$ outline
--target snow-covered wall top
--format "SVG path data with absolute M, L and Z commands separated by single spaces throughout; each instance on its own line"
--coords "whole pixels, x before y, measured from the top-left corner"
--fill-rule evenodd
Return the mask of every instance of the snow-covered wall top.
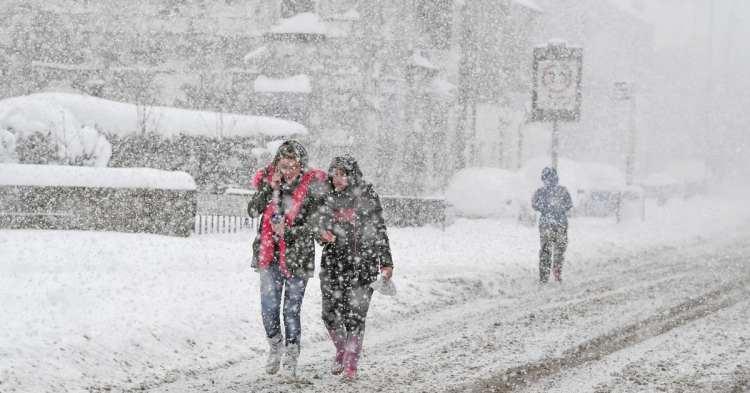
M 166 171 L 148 168 L 98 168 L 74 166 L 50 165 L 0 164 L 0 186 L 16 185 L 21 186 L 48 186 L 71 187 L 168 189 L 169 190 L 196 190 L 196 185 L 193 178 L 188 173 L 176 171 Z
M 93 126 L 107 133 L 126 134 L 144 130 L 152 131 L 165 135 L 184 134 L 214 136 L 218 137 L 266 135 L 276 137 L 307 134 L 307 128 L 296 122 L 268 117 L 191 110 L 168 107 L 140 105 L 112 101 L 90 96 L 65 93 L 38 93 L 29 95 L 0 100 L 0 128 L 11 128 L 15 131 L 23 133 L 56 129 L 78 129 L 84 126 Z

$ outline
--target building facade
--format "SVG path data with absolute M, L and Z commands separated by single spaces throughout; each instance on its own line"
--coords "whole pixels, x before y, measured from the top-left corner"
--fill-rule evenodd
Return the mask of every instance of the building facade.
M 359 158 L 368 178 L 388 194 L 439 195 L 452 174 L 466 166 L 515 167 L 544 143 L 541 131 L 525 123 L 530 94 L 531 47 L 555 37 L 586 47 L 586 58 L 615 56 L 615 68 L 641 46 L 617 39 L 623 30 L 641 34 L 647 27 L 630 27 L 631 17 L 596 0 L 580 3 L 566 0 L 366 0 L 181 0 L 138 2 L 137 6 L 106 1 L 62 0 L 8 6 L 0 12 L 13 13 L 15 20 L 4 29 L 19 29 L 12 42 L 0 43 L 0 49 L 15 54 L 5 73 L 32 76 L 27 84 L 15 83 L 4 95 L 18 95 L 46 89 L 67 88 L 116 100 L 228 112 L 259 114 L 291 119 L 305 124 L 311 132 L 307 142 L 315 164 L 325 166 L 333 155 L 349 152 Z M 610 83 L 626 73 L 604 73 L 596 61 L 584 70 L 591 79 L 584 94 L 585 121 L 601 126 L 612 116 L 605 110 L 593 110 Z M 577 142 L 565 139 L 563 148 L 573 151 Z M 20 33 L 28 23 L 34 24 L 33 34 Z M 581 22 L 579 15 L 592 13 L 596 16 Z M 592 31 L 608 30 L 607 36 L 592 35 Z M 586 127 L 590 134 L 595 136 L 597 127 Z M 641 66 L 622 63 L 632 71 Z M 60 43 L 46 48 L 43 41 Z M 35 20 L 51 21 L 37 27 Z

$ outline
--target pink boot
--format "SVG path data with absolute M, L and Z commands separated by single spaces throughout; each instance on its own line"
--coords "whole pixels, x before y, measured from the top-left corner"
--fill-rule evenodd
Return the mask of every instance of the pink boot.
M 559 282 L 561 282 L 561 266 L 559 265 L 555 265 L 553 269 L 553 271 L 554 279 Z
M 335 375 L 339 374 L 344 371 L 345 341 L 345 336 L 338 331 L 333 329 L 329 329 L 328 332 L 331 339 L 335 346 L 336 352 L 334 359 L 331 365 L 331 373 Z
M 344 367 L 344 378 L 348 380 L 352 380 L 356 379 L 358 363 L 362 347 L 362 338 L 358 335 L 350 335 L 346 344 L 343 361 Z

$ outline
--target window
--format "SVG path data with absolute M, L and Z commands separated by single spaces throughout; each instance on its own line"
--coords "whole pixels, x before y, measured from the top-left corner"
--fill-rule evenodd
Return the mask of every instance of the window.
M 281 18 L 289 18 L 294 16 L 300 13 L 309 12 L 315 12 L 315 5 L 313 0 L 281 0 Z
M 452 16 L 453 0 L 418 0 L 417 5 L 417 17 L 421 32 L 428 40 L 431 48 L 440 49 L 447 49 L 450 45 L 452 30 Z

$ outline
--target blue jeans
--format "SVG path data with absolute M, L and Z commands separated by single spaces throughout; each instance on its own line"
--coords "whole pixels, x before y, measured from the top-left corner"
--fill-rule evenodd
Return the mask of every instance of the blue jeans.
M 260 271 L 260 283 L 262 320 L 268 338 L 274 337 L 279 334 L 281 329 L 280 322 L 282 291 L 284 295 L 283 314 L 286 344 L 295 344 L 300 342 L 301 328 L 301 308 L 308 278 L 294 276 L 287 278 L 281 273 L 278 263 L 274 263 L 267 268 Z

